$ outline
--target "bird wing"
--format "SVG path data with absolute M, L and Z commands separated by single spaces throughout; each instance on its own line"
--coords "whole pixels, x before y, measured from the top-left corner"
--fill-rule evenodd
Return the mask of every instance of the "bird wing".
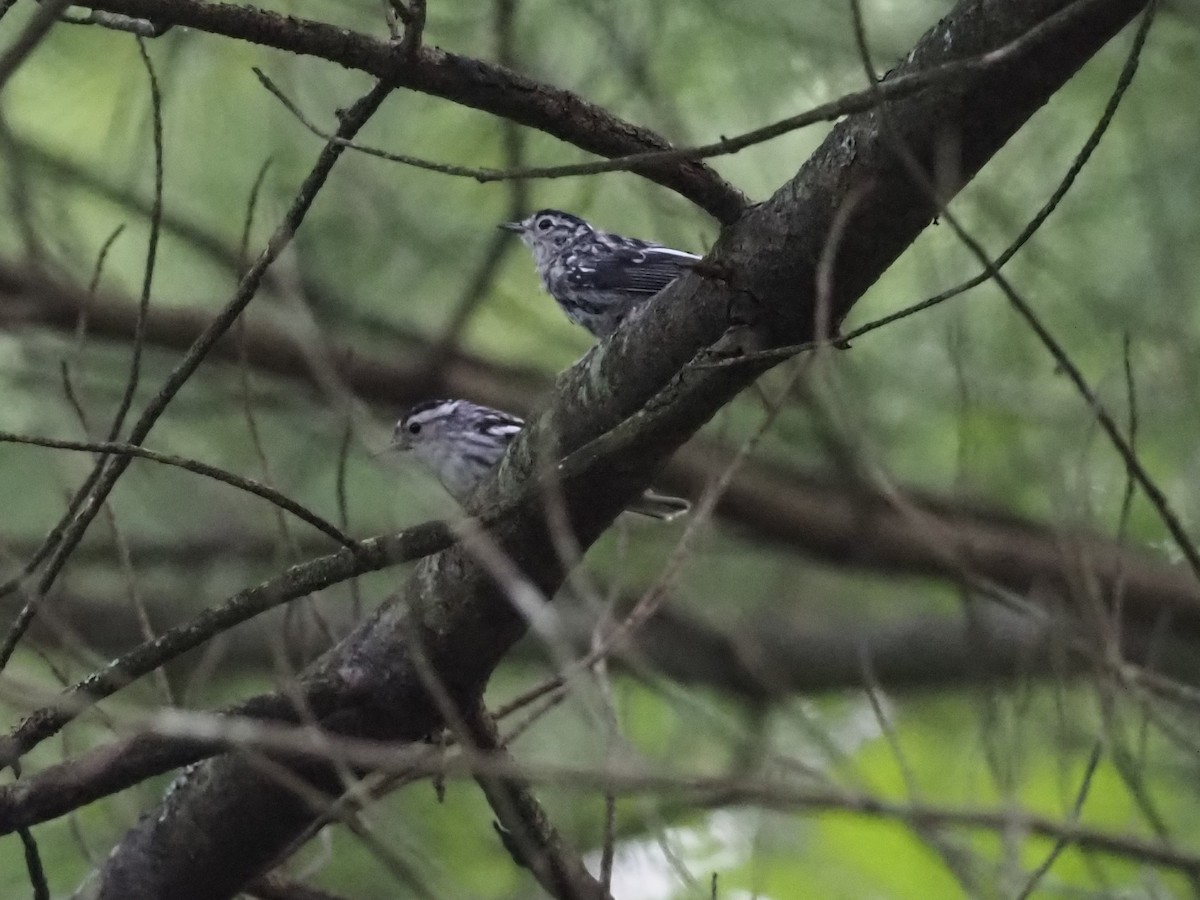
M 523 420 L 515 416 L 496 410 L 491 410 L 481 418 L 478 426 L 481 431 L 493 436 L 509 439 L 521 430 L 524 424 Z
M 648 245 L 637 247 L 624 247 L 615 249 L 586 267 L 593 271 L 581 272 L 579 279 L 581 284 L 600 291 L 620 291 L 653 295 L 660 291 L 690 268 L 700 257 L 693 254 L 654 245 Z

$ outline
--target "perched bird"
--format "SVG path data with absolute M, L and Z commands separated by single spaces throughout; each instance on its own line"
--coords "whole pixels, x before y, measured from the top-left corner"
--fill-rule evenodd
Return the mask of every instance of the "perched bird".
M 498 463 L 510 442 L 524 425 L 522 420 L 507 413 L 461 400 L 430 400 L 413 407 L 396 423 L 391 448 L 410 452 L 431 470 L 448 492 L 461 503 Z M 629 507 L 630 511 L 668 521 L 690 509 L 688 501 L 647 491 Z
M 607 337 L 634 308 L 662 290 L 701 258 L 697 255 L 641 240 L 601 231 L 578 217 L 558 210 L 544 209 L 521 221 L 505 223 L 498 227 L 517 233 L 532 252 L 536 268 L 546 289 L 570 319 L 601 339 Z

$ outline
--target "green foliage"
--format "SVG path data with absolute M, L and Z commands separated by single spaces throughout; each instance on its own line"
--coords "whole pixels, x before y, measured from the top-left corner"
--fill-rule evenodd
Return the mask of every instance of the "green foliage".
M 1139 693 L 1110 695 L 1111 683 L 1041 678 L 922 694 L 888 693 L 888 735 L 859 689 L 760 709 L 748 700 L 618 672 L 612 693 L 620 735 L 606 735 L 604 696 L 592 680 L 513 746 L 521 761 L 583 767 L 620 759 L 683 776 L 795 775 L 906 805 L 1025 811 L 1067 822 L 1095 742 L 1104 749 L 1079 819 L 1084 827 L 1155 841 L 1155 818 L 1186 848 L 1200 823 L 1195 752 L 1144 718 Z M 856 339 L 852 351 L 820 355 L 810 380 L 815 402 L 785 408 L 760 457 L 840 479 L 849 469 L 1069 528 L 1116 534 L 1127 474 L 1077 393 L 992 285 Z M 1006 270 L 1121 422 L 1130 407 L 1121 347 L 1127 337 L 1136 389 L 1139 455 L 1190 528 L 1200 521 L 1197 463 L 1200 189 L 1196 16 L 1186 8 L 1160 12 L 1138 78 L 1100 149 L 1052 218 Z M 521 0 L 515 28 L 519 71 L 565 88 L 688 145 L 751 129 L 861 86 L 863 77 L 845 4 Z M 288 290 L 255 299 L 248 320 L 352 347 L 359 356 L 410 366 L 449 323 L 510 203 L 510 186 L 425 172 L 347 153 L 276 273 Z M 636 796 L 618 802 L 617 897 L 706 897 L 715 870 L 721 898 L 951 898 L 971 895 L 934 845 L 941 837 L 969 852 L 983 897 L 1014 897 L 1054 845 L 1048 838 L 823 810 L 705 809 L 669 797 Z M 36 262 L 86 285 L 104 239 L 125 223 L 104 270 L 100 295 L 135 298 L 145 261 L 148 219 L 89 183 L 146 203 L 153 180 L 147 85 L 132 36 L 60 24 L 5 89 L 0 193 L 15 212 L 0 220 L 0 260 Z M 259 85 L 249 68 L 259 66 L 323 128 L 368 84 L 360 72 L 177 28 L 149 45 L 164 88 L 166 211 L 237 253 L 254 176 L 270 161 L 248 246 L 258 253 L 321 145 Z M 347 421 L 355 426 L 344 479 L 350 532 L 363 537 L 454 511 L 424 475 L 377 453 L 401 399 L 350 417 L 342 394 L 213 361 L 182 393 L 147 444 L 267 481 L 334 522 L 339 519 L 337 459 Z M 111 499 L 122 538 L 134 548 L 135 583 L 155 622 L 178 621 L 328 545 L 258 500 L 187 474 L 136 462 Z M 812 560 L 716 524 L 701 535 L 672 595 L 672 605 L 724 630 L 767 615 L 831 630 L 960 613 L 958 587 Z M 954 201 L 953 210 L 996 256 L 1056 187 L 1099 117 L 1129 48 L 1128 34 L 1091 62 Z M 492 813 L 471 781 L 451 781 L 443 803 L 423 781 L 374 804 L 363 814 L 375 837 L 439 897 L 522 898 L 538 890 L 491 832 Z M 1 430 L 77 438 L 104 433 L 128 369 L 128 344 L 6 322 L 0 340 Z M 543 295 L 524 251 L 509 246 L 461 345 L 480 358 L 553 376 L 589 347 Z M 611 229 L 701 251 L 717 237 L 715 224 L 680 198 L 629 173 L 531 182 L 529 205 L 567 208 Z M 363 143 L 453 164 L 505 167 L 500 121 L 429 96 L 397 92 L 360 137 Z M 91 458 L 0 443 L 0 545 L 13 570 L 48 530 Z M 72 890 L 167 784 L 161 779 L 34 829 L 57 897 Z M 946 226 L 931 227 L 853 310 L 846 331 L 974 276 L 977 267 Z M 1032 896 L 1182 897 L 1189 883 L 1136 862 L 1069 846 Z M 168 230 L 161 245 L 151 308 L 212 312 L 230 296 L 237 272 L 190 237 Z M 655 581 L 682 531 L 627 521 L 584 564 L 595 584 L 635 594 Z M 315 883 L 361 900 L 414 894 L 346 828 L 331 828 L 328 847 L 309 846 L 291 866 L 320 868 Z M 718 171 L 758 201 L 793 175 L 828 130 L 820 126 L 712 161 Z M 128 615 L 130 592 L 103 518 L 88 537 L 97 553 L 67 570 L 61 595 Z M 945 3 L 866 4 L 876 66 L 883 72 L 946 7 Z M 495 57 L 491 5 L 431 3 L 427 40 L 460 53 Z M 557 786 L 537 791 L 566 837 L 595 862 L 603 841 L 603 802 L 595 791 Z M 211 663 L 187 702 L 217 707 L 283 682 L 265 650 L 255 665 Z M 59 682 L 33 651 L 22 651 L 1 680 L 11 722 Z M 112 738 L 101 714 L 92 712 L 26 761 L 27 772 Z M 156 550 L 216 536 L 273 545 L 267 555 L 157 561 Z M 286 12 L 383 34 L 376 3 L 286 3 Z M 496 706 L 548 675 L 543 654 L 517 653 L 495 676 L 488 698 Z M 751 392 L 711 423 L 704 436 L 735 446 L 761 423 L 762 400 Z M 141 638 L 133 631 L 93 656 L 42 641 L 61 676 L 74 680 Z M 1126 534 L 1165 563 L 1176 561 L 1158 516 L 1138 497 Z M 590 157 L 544 134 L 521 130 L 527 164 L 565 164 Z M 0 895 L 28 893 L 18 842 L 0 840 Z M 180 352 L 150 347 L 138 400 L 148 399 Z M 366 610 L 394 592 L 402 571 L 359 579 Z M 336 632 L 349 628 L 347 588 L 315 599 Z M 111 705 L 126 717 L 160 702 L 149 679 Z M 63 393 L 59 365 L 65 362 L 89 422 L 83 427 Z M 282 625 L 276 617 L 242 628 L 267 647 Z M 180 688 L 204 661 L 190 660 L 171 675 Z M 32 12 L 18 7 L 4 23 L 9 34 Z M 1191 713 L 1179 713 L 1185 737 L 1196 730 Z M 783 378 L 762 380 L 772 398 Z

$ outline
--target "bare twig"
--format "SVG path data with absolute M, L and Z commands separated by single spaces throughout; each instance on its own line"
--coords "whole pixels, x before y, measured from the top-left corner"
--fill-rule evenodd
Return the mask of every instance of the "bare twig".
M 103 509 L 117 552 L 118 563 L 124 579 L 128 598 L 144 640 L 154 640 L 153 627 L 138 587 L 129 546 L 119 525 L 115 511 L 110 503 L 105 503 Z M 62 360 L 60 366 L 64 392 L 69 404 L 73 409 L 85 437 L 92 432 L 88 417 L 73 387 L 69 366 L 66 360 Z M 169 705 L 173 705 L 173 694 L 165 672 L 160 669 L 154 673 L 161 695 Z M 95 459 L 101 459 L 103 454 L 95 453 Z M 96 278 L 100 267 L 98 261 Z
M 744 466 L 718 505 L 719 514 L 773 544 L 782 544 L 821 557 L 878 571 L 958 578 L 957 570 L 948 570 L 942 551 L 932 548 L 875 493 L 792 468 L 754 459 Z M 1061 591 L 1070 582 L 1070 563 L 1062 549 L 1067 545 L 1090 563 L 1101 590 L 1111 596 L 1117 577 L 1122 578 L 1124 605 L 1131 616 L 1150 621 L 1164 608 L 1172 610 L 1181 626 L 1200 612 L 1200 594 L 1190 578 L 1153 556 L 1083 532 L 1067 533 L 1015 515 L 908 489 L 906 498 L 946 525 L 945 535 L 974 571 L 1023 593 L 1035 582 Z M 537 373 L 489 362 L 457 351 L 432 387 L 422 364 L 408 365 L 403 357 L 421 359 L 428 346 L 415 341 L 401 345 L 404 352 L 374 357 L 365 355 L 350 342 L 335 344 L 330 352 L 339 377 L 362 399 L 392 404 L 417 401 L 434 390 L 449 396 L 470 396 L 493 406 L 524 413 L 548 383 Z M 88 296 L 81 290 L 9 267 L 0 260 L 0 321 L 35 322 L 70 330 Z M 293 333 L 264 323 L 249 321 L 242 334 L 249 360 L 258 370 L 316 385 L 307 356 Z M 664 469 L 659 485 L 684 494 L 697 493 L 728 464 L 729 450 L 701 437 L 682 449 Z M 158 309 L 150 312 L 148 340 L 161 347 L 184 350 L 206 329 L 208 317 L 195 311 Z M 131 304 L 101 297 L 92 303 L 89 328 L 92 336 L 123 340 L 132 332 L 135 313 Z M 228 342 L 215 346 L 211 355 L 236 362 L 237 347 Z M 869 525 L 871 541 L 863 543 L 863 527 Z
M 275 481 L 253 407 L 251 377 L 244 336 L 245 322 L 244 317 L 237 322 L 233 333 L 238 355 L 238 375 L 243 415 L 263 481 L 273 489 Z M 247 202 L 239 248 L 239 278 L 243 273 L 258 200 L 272 162 L 269 156 L 261 165 L 252 184 Z M 276 526 L 285 544 L 293 554 L 297 555 L 297 547 L 281 509 L 277 507 L 275 511 Z
M 50 448 L 144 459 L 172 467 L 180 468 L 223 483 L 259 497 L 290 513 L 348 548 L 354 549 L 357 543 L 339 528 L 300 504 L 268 485 L 192 459 L 158 452 L 138 445 L 118 442 L 101 442 L 62 440 L 0 431 L 0 441 Z
M 1150 20 L 1144 19 L 1139 27 L 1117 82 L 1098 121 L 1052 194 L 1021 232 L 993 262 L 994 269 L 1002 269 L 1028 242 L 1058 207 L 1099 145 L 1136 73 Z M 985 269 L 977 275 L 936 295 L 869 322 L 842 335 L 840 339 L 847 342 L 943 303 L 991 280 L 990 271 Z M 700 365 L 718 367 L 774 359 L 782 359 L 823 346 L 831 341 L 824 339 L 742 355 L 732 358 L 705 362 Z M 887 81 L 874 88 L 886 99 Z
M 520 863 L 531 871 L 545 890 L 559 900 L 584 900 L 609 897 L 609 893 L 587 870 L 577 852 L 566 843 L 526 784 L 515 778 L 498 778 L 482 772 L 476 778 L 507 835 L 506 843 L 516 854 Z M 494 721 L 484 708 L 464 711 L 465 723 L 477 751 L 483 751 L 489 759 L 512 760 L 502 743 Z
M 101 245 L 88 287 L 88 295 L 94 295 L 99 285 L 108 255 L 113 245 L 127 227 L 123 223 L 115 228 Z
M 392 162 L 446 175 L 471 178 L 483 183 L 517 179 L 549 179 L 584 176 L 621 171 L 636 171 L 647 165 L 676 163 L 730 155 L 812 125 L 871 110 L 884 101 L 905 98 L 942 82 L 970 77 L 998 65 L 1007 63 L 1088 12 L 1093 0 L 1077 0 L 1074 4 L 1040 23 L 1015 41 L 974 58 L 954 61 L 923 71 L 892 78 L 874 87 L 850 93 L 801 113 L 733 137 L 694 147 L 641 151 L 600 161 L 568 165 L 501 169 L 450 164 L 387 151 L 349 141 L 342 142 L 356 151 Z M 328 141 L 337 139 L 313 123 L 259 69 L 254 70 L 260 81 L 312 134 Z
M 149 306 L 161 227 L 163 202 L 164 164 L 162 110 L 162 99 L 158 81 L 143 38 L 136 38 L 141 60 L 146 70 L 149 82 L 152 118 L 152 137 L 154 152 L 154 198 L 150 216 L 150 229 L 136 324 L 134 330 L 128 380 L 108 434 L 108 441 L 117 441 L 128 413 L 139 383 L 146 322 Z
M 66 689 L 60 702 L 32 713 L 0 743 L 0 766 L 6 765 L 55 733 L 84 710 L 133 681 L 238 624 L 285 603 L 354 576 L 436 553 L 453 543 L 452 531 L 441 522 L 430 522 L 396 534 L 361 541 L 354 552 L 346 550 L 291 567 L 272 580 L 233 595 L 222 604 L 207 610 L 188 622 L 170 629 L 151 642 L 141 645 L 109 662 L 105 667 Z
M 984 267 L 992 281 L 998 286 L 1009 302 L 1030 327 L 1095 415 L 1103 430 L 1132 476 L 1141 488 L 1191 569 L 1196 579 L 1200 581 L 1200 554 L 1166 496 L 1149 474 L 1110 414 L 1059 342 L 1053 337 L 1029 304 L 994 265 L 986 251 L 945 206 L 939 203 L 942 216 L 958 238 Z M 1143 17 L 1136 46 L 1139 50 L 1156 8 L 1156 0 L 1151 0 Z M 907 152 L 905 156 L 913 163 L 909 170 L 926 185 L 934 198 L 933 185 Z
M 1069 815 L 1069 825 L 1077 825 L 1096 770 L 1102 755 L 1102 744 L 1099 740 L 1094 743 L 1085 768 L 1084 774 Z M 1056 861 L 1072 843 L 1066 834 L 1057 839 L 1051 851 L 1030 876 L 1015 900 L 1027 900 Z
M 255 216 L 263 187 L 273 162 L 273 157 L 268 156 L 260 166 L 251 185 L 236 258 L 236 274 L 238 278 L 242 277 L 247 264 L 248 252 Z
M 509 757 L 480 754 L 440 757 L 422 752 L 427 748 L 345 737 L 303 725 L 298 726 L 205 713 L 165 710 L 142 720 L 152 731 L 204 755 L 228 749 L 254 750 L 292 759 L 341 759 L 355 766 L 381 772 L 443 772 L 452 777 L 474 777 L 477 773 L 578 790 L 612 789 L 617 795 L 663 794 L 700 807 L 750 803 L 777 810 L 839 811 L 882 820 L 1032 835 L 1053 840 L 1065 839 L 1079 848 L 1187 873 L 1200 873 L 1200 855 L 1127 834 L 1114 834 L 1014 809 L 968 809 L 892 801 L 872 795 L 775 779 L 768 781 L 543 764 L 522 767 Z M 27 823 L 27 808 L 38 793 L 66 775 L 67 762 L 27 778 L 24 791 L 14 791 L 12 785 L 0 788 L 0 834 Z
M 347 474 L 350 448 L 354 433 L 353 421 L 347 416 L 338 452 L 337 472 L 335 482 L 335 494 L 339 525 L 344 530 L 349 530 L 350 517 L 347 490 Z M 350 581 L 350 591 L 354 620 L 361 618 L 363 608 L 361 590 L 358 580 Z
M 434 378 L 450 357 L 449 350 L 457 345 L 471 319 L 492 286 L 501 262 L 512 243 L 506 233 L 498 230 L 491 238 L 482 260 L 460 297 L 454 311 L 441 336 L 432 342 L 428 353 Z M 514 25 L 517 0 L 493 0 L 493 23 L 497 60 L 505 68 L 514 68 L 516 61 Z M 510 169 L 521 168 L 525 154 L 525 135 L 513 122 L 506 120 L 503 124 L 501 135 L 505 166 Z M 517 179 L 511 182 L 509 194 L 508 219 L 515 220 L 526 214 L 529 193 L 525 181 Z
M 291 240 L 344 148 L 331 143 L 324 149 L 262 253 L 243 278 L 234 296 L 194 343 L 144 410 L 131 431 L 129 443 L 140 445 L 182 386 L 187 382 L 222 335 L 226 333 L 255 295 L 267 270 Z M 56 544 L 32 594 L 16 617 L 0 649 L 0 670 L 5 666 L 36 613 L 37 601 L 48 591 L 98 511 L 99 507 L 127 467 L 131 456 L 117 456 L 97 465 L 71 504 L 72 509 L 53 530 L 62 535 Z M 352 136 L 365 123 L 392 89 L 390 82 L 381 81 L 352 107 L 342 119 L 339 135 Z
M 391 40 L 378 40 L 337 26 L 248 7 L 197 0 L 96 0 L 90 7 L 147 19 L 164 25 L 175 24 L 302 54 L 316 56 L 390 80 L 393 86 L 420 91 L 507 118 L 545 132 L 602 157 L 615 157 L 637 152 L 670 150 L 669 142 L 653 132 L 624 121 L 567 90 L 540 83 L 499 66 L 425 45 L 408 55 Z M 625 167 L 683 195 L 722 222 L 733 222 L 745 208 L 746 198 L 703 162 L 687 160 L 632 162 Z
M 27 828 L 18 828 L 17 832 L 23 846 L 24 859 L 30 883 L 33 893 L 34 900 L 50 900 L 50 892 L 44 866 L 42 862 L 38 846 L 31 830 Z
M 742 464 L 748 459 L 772 425 L 782 408 L 791 387 L 804 371 L 805 364 L 794 365 L 778 402 L 769 404 L 759 426 L 731 457 L 727 466 L 709 486 L 693 513 L 683 534 L 654 586 L 646 592 L 621 623 L 601 640 L 580 666 L 586 668 L 603 658 L 622 640 L 655 613 L 669 592 L 689 554 L 694 537 L 708 520 Z M 867 185 L 860 185 L 849 190 L 834 217 L 817 266 L 817 300 L 814 306 L 814 329 L 819 334 L 828 327 L 829 296 L 832 290 L 832 269 L 854 209 L 867 194 Z M 632 427 L 634 421 L 656 405 L 656 397 L 646 403 L 644 409 L 610 431 L 603 439 L 614 437 L 621 431 Z M 583 457 L 591 452 L 590 445 L 579 449 L 563 463 L 564 470 L 571 466 L 574 457 Z M 672 389 L 669 385 L 662 393 L 668 394 Z
M 28 877 L 33 891 L 34 900 L 50 900 L 49 888 L 38 844 L 29 827 L 23 826 L 15 829 L 22 844 L 24 860 Z M 14 777 L 19 780 L 22 774 L 20 762 L 15 760 L 10 764 Z
M 60 21 L 76 25 L 94 25 L 106 29 L 134 34 L 141 38 L 157 38 L 169 31 L 172 26 L 159 24 L 149 20 L 96 10 L 91 10 L 85 15 L 64 15 Z

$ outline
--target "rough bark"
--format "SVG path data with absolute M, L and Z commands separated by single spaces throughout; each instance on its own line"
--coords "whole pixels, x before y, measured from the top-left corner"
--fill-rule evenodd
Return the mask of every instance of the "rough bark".
M 534 448 L 576 452 L 562 473 L 565 499 L 581 544 L 586 548 L 653 476 L 663 461 L 759 372 L 753 368 L 684 369 L 698 352 L 717 343 L 731 325 L 742 325 L 763 347 L 794 343 L 813 337 L 818 262 L 846 199 L 864 190 L 833 265 L 832 313 L 835 322 L 932 219 L 935 204 L 909 176 L 873 111 L 842 122 L 792 180 L 726 230 L 710 255 L 709 275 L 690 274 L 658 298 L 636 321 L 559 379 L 557 387 L 477 501 L 480 505 L 513 500 L 537 470 Z M 523 631 L 523 620 L 493 579 L 460 547 L 418 564 L 399 602 L 383 609 L 305 673 L 301 684 L 326 726 L 356 736 L 417 740 L 442 726 L 442 716 L 425 685 L 428 672 L 437 673 L 444 695 L 464 708 L 475 701 L 493 668 Z M 202 765 L 127 834 L 100 871 L 101 897 L 229 897 L 273 859 L 313 818 L 312 807 L 241 759 L 227 755 Z M 1135 0 L 1097 0 L 1048 40 L 964 83 L 944 84 L 890 106 L 893 133 L 922 161 L 932 161 L 948 131 L 958 139 L 962 177 L 968 180 L 1041 105 L 1143 5 Z M 1051 0 L 977 0 L 961 4 L 925 35 L 897 72 L 917 70 L 951 59 L 977 55 L 1014 40 L 1068 4 Z M 536 505 L 526 504 L 497 526 L 491 537 L 535 585 L 549 594 L 563 581 Z M 305 765 L 294 770 L 320 791 L 337 791 L 337 777 L 326 768 Z
M 1200 633 L 1200 588 L 1185 570 L 1079 528 L 1054 528 L 1007 512 L 910 489 L 901 491 L 903 508 L 869 489 L 778 464 L 751 459 L 740 469 L 719 502 L 715 513 L 729 526 L 756 540 L 788 548 L 836 565 L 899 574 L 958 580 L 967 572 L 1024 595 L 1035 584 L 1043 597 L 1066 595 L 1079 602 L 1123 596 L 1123 613 L 1136 625 L 1154 622 L 1166 611 L 1174 614 L 1177 629 Z M 350 342 L 329 341 L 320 347 L 305 346 L 294 334 L 266 320 L 250 320 L 239 333 L 242 349 L 231 339 L 216 344 L 211 357 L 240 363 L 241 353 L 256 370 L 320 387 L 311 360 L 321 358 L 358 397 L 382 406 L 388 413 L 429 396 L 460 396 L 524 415 L 548 385 L 540 372 L 496 364 L 456 350 L 440 366 L 427 366 L 428 344 L 413 335 L 390 334 L 391 353 L 372 356 Z M 111 296 L 90 298 L 84 289 L 0 262 L 0 328 L 49 327 L 73 334 L 85 306 L 90 339 L 120 341 L 123 347 L 133 334 L 138 311 L 133 303 Z M 655 481 L 659 486 L 694 498 L 730 464 L 730 451 L 699 437 L 674 454 Z M 156 309 L 147 318 L 145 338 L 149 346 L 184 351 L 209 322 L 207 315 L 190 309 Z

